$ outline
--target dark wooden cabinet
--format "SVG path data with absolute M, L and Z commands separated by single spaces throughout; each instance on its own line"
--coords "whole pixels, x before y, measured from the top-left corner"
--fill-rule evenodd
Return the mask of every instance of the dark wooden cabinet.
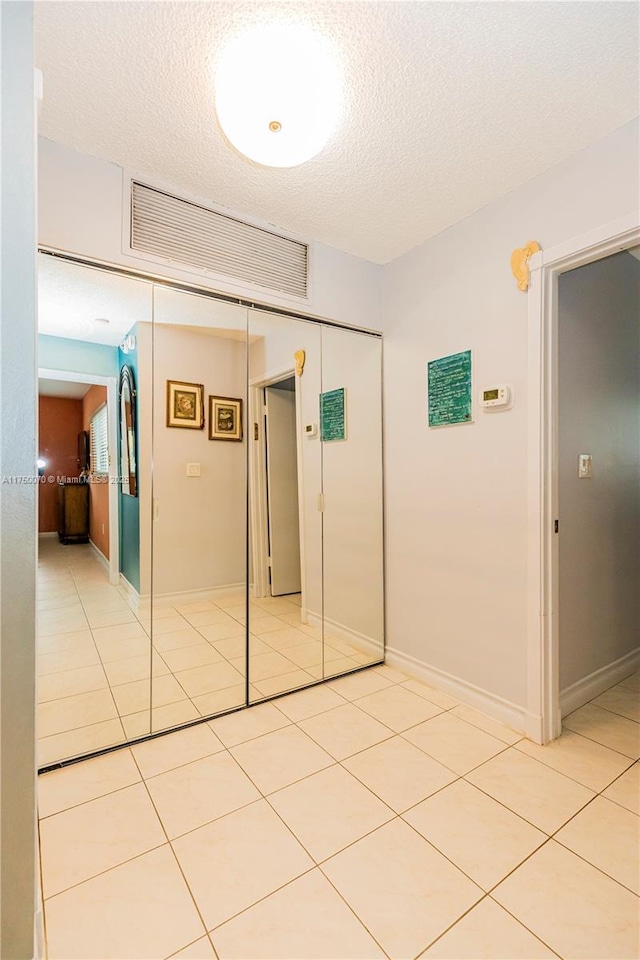
M 75 543 L 89 543 L 89 483 L 69 483 L 59 485 L 59 517 L 58 534 L 60 542 L 64 544 Z

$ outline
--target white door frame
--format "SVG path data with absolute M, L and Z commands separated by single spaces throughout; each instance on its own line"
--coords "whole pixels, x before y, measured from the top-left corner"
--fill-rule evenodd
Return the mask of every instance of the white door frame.
M 117 429 L 118 418 L 117 377 L 88 374 L 44 368 L 38 368 L 38 378 L 105 386 L 107 391 L 107 407 L 108 441 L 110 453 L 109 470 L 109 582 L 115 586 L 120 583 L 119 553 L 118 500 L 118 484 Z
M 530 262 L 531 279 L 528 295 L 528 393 L 527 397 L 528 461 L 528 541 L 527 678 L 527 736 L 539 743 L 548 743 L 561 733 L 559 674 L 558 593 L 558 538 L 555 533 L 555 521 L 558 517 L 558 431 L 557 386 L 558 364 L 557 347 L 558 277 L 563 273 L 636 245 L 640 243 L 640 217 L 634 213 L 534 255 Z
M 301 446 L 302 422 L 300 387 L 300 378 L 295 375 L 295 366 L 288 365 L 249 380 L 249 427 L 253 454 L 250 461 L 249 481 L 250 501 L 251 550 L 254 597 L 270 597 L 268 560 L 269 554 L 267 503 L 266 447 L 264 434 L 263 391 L 265 387 L 291 377 L 295 379 L 298 485 L 302 618 L 304 623 L 305 617 L 305 568 L 304 501 L 304 483 Z M 254 423 L 258 423 L 258 437 L 254 439 Z

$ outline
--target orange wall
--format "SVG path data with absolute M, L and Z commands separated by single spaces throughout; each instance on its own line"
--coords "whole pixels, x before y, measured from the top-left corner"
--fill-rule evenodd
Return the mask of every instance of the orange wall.
M 82 429 L 82 400 L 78 399 L 46 397 L 39 397 L 39 457 L 47 461 L 44 472 L 45 482 L 38 485 L 39 532 L 56 532 L 58 528 L 58 482 L 48 482 L 49 478 L 70 477 L 78 478 L 79 474 L 77 459 L 77 435 Z
M 90 484 L 90 539 L 106 558 L 109 559 L 109 491 L 108 478 L 92 477 Z M 107 390 L 105 386 L 93 385 L 82 400 L 82 409 L 83 429 L 89 431 L 91 417 L 99 407 L 107 402 Z

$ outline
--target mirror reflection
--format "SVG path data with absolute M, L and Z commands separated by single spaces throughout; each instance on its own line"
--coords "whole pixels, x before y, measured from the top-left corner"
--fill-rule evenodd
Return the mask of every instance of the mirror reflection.
M 41 255 L 39 280 L 40 428 L 38 462 L 39 516 L 38 644 L 40 767 L 224 713 L 384 660 L 381 391 L 381 340 L 374 336 L 221 301 L 200 293 L 136 279 Z

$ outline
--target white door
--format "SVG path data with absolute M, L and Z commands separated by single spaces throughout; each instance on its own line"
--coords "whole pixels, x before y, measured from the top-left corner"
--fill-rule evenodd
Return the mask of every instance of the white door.
M 301 580 L 298 493 L 295 392 L 278 386 L 265 387 L 267 456 L 268 512 L 271 571 L 271 596 L 277 596 L 301 592 Z

